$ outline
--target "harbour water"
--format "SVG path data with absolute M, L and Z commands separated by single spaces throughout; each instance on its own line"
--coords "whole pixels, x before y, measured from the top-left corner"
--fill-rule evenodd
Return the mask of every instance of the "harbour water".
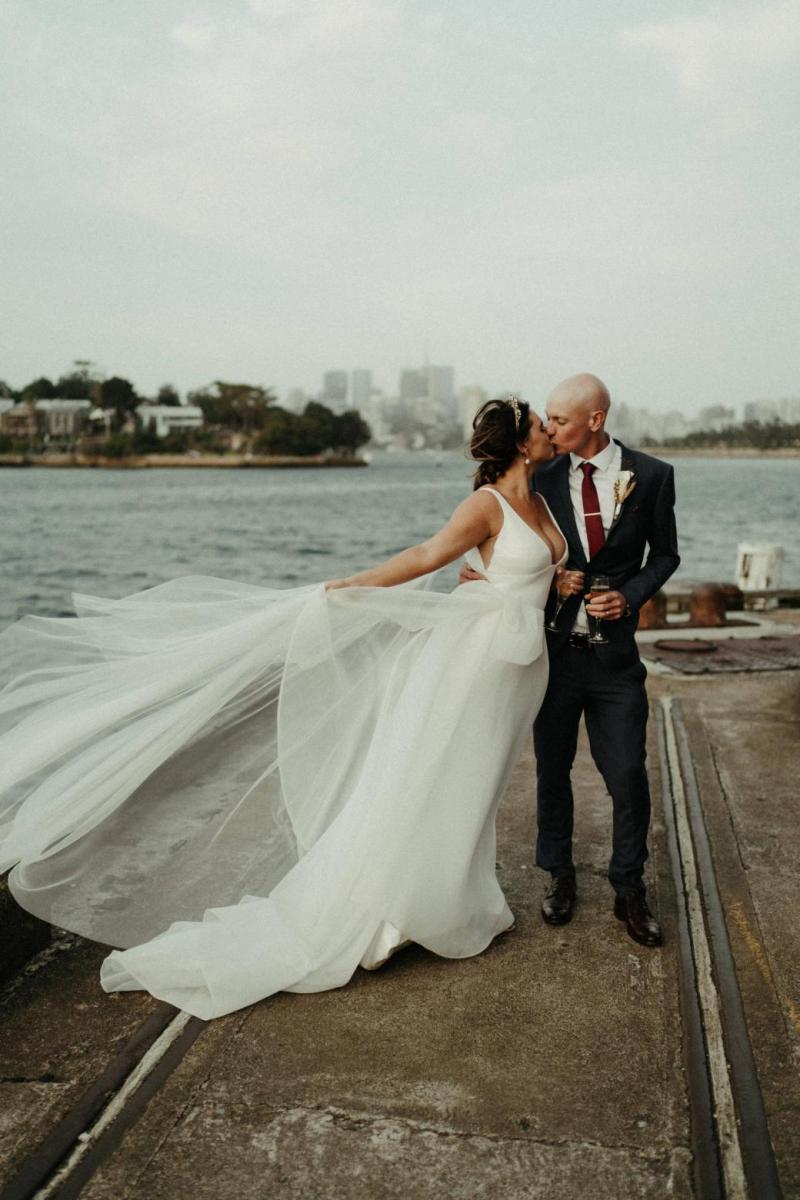
M 2 584 L 0 588 L 0 626 L 28 612 L 50 616 L 71 613 L 70 592 L 120 596 L 184 574 L 214 575 L 287 587 L 350 574 L 432 534 L 471 488 L 471 465 L 459 451 L 436 457 L 428 454 L 376 454 L 369 469 L 212 471 L 203 469 L 95 470 L 4 469 L 0 474 Z M 682 563 L 679 574 L 685 578 L 733 580 L 738 542 L 760 541 L 781 543 L 785 550 L 783 585 L 800 587 L 800 459 L 692 458 L 675 458 L 678 499 L 677 509 Z M 443 589 L 455 583 L 456 567 L 439 577 Z

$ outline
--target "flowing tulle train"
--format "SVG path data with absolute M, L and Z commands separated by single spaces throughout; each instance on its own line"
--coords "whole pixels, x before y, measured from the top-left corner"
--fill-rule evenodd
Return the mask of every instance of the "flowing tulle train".
M 140 988 L 206 1019 L 282 990 L 311 991 L 342 986 L 357 967 L 408 938 L 450 958 L 478 953 L 513 920 L 495 876 L 495 809 L 547 684 L 541 613 L 553 567 L 543 547 L 515 529 L 495 548 L 495 578 L 445 594 L 430 590 L 431 579 L 390 589 L 274 589 L 190 576 L 117 601 L 76 596 L 76 619 L 25 618 L 0 635 L 11 679 L 0 695 L 0 750 L 4 763 L 0 863 L 20 904 L 48 921 L 116 947 L 101 968 L 106 990 Z

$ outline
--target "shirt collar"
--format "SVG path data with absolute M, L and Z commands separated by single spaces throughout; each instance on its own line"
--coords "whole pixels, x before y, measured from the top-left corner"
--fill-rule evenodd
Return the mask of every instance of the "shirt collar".
M 616 455 L 618 448 L 617 443 L 611 438 L 608 444 L 598 453 L 592 459 L 587 459 L 570 452 L 571 468 L 577 472 L 583 462 L 590 461 L 595 468 L 600 471 L 606 471 L 611 467 Z

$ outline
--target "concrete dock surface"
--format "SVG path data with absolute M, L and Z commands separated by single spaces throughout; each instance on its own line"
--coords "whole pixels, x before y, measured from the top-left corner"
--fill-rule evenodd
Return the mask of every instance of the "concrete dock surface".
M 668 850 L 667 793 L 653 720 L 649 761 L 655 803 L 647 894 L 666 931 L 662 949 L 646 949 L 633 942 L 612 912 L 612 892 L 604 876 L 610 851 L 611 805 L 582 738 L 574 776 L 579 903 L 570 926 L 546 927 L 538 909 L 547 879 L 532 865 L 535 826 L 532 758 L 520 762 L 500 809 L 497 869 L 518 923 L 479 957 L 451 962 L 410 946 L 376 973 L 359 971 L 347 988 L 317 995 L 280 995 L 194 1030 L 187 1047 L 126 1129 L 112 1137 L 85 1180 L 36 1188 L 26 1194 L 106 1200 L 202 1200 L 440 1198 L 603 1200 L 700 1196 L 680 984 L 679 928 L 681 905 Z M 800 1198 L 800 965 L 796 929 L 800 899 L 797 764 L 800 739 L 800 671 L 651 676 L 648 686 L 654 711 L 665 696 L 680 700 L 782 1195 Z M 106 948 L 58 934 L 7 986 L 0 1011 L 0 1187 L 9 1185 L 143 1022 L 166 1007 L 139 993 L 104 995 L 97 973 Z M 757 1196 L 749 1182 L 737 1193 L 728 1178 L 728 1195 Z

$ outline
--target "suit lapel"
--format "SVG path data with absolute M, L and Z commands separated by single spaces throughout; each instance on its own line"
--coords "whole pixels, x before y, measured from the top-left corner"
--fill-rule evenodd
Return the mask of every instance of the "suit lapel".
M 634 462 L 631 453 L 625 445 L 618 441 L 622 452 L 621 459 L 620 470 L 629 470 L 634 471 L 634 480 L 637 487 L 641 485 L 641 480 L 639 476 L 635 471 Z M 633 493 L 621 506 L 606 535 L 605 544 L 606 546 L 616 531 L 625 513 Z
M 583 566 L 587 566 L 587 561 L 576 522 L 569 486 L 570 454 L 564 454 L 553 472 L 554 477 L 552 498 L 554 502 L 556 519 L 568 543 L 571 558 Z

